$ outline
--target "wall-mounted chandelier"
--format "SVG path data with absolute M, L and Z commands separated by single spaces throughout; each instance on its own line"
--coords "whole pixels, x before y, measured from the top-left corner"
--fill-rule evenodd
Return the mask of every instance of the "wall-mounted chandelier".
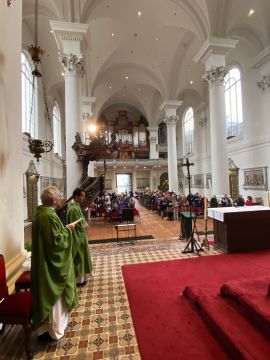
M 41 77 L 42 76 L 39 70 L 38 69 L 38 65 L 41 61 L 41 59 L 45 52 L 38 44 L 38 0 L 35 0 L 35 37 L 34 46 L 32 43 L 31 45 L 27 47 L 30 54 L 32 60 L 34 64 L 35 68 L 32 72 L 33 75 L 37 77 Z
M 53 149 L 53 144 L 52 142 L 47 140 L 43 141 L 38 139 L 33 139 L 29 133 L 25 133 L 28 137 L 28 146 L 30 153 L 34 154 L 34 156 L 37 160 L 38 164 L 39 163 L 39 159 L 41 156 L 41 154 L 49 152 Z

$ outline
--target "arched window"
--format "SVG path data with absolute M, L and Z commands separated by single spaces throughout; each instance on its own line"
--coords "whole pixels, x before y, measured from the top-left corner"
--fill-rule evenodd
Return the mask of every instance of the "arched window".
M 54 146 L 54 152 L 61 156 L 61 118 L 59 109 L 58 104 L 55 104 L 53 108 L 53 128 Z
M 29 61 L 24 53 L 21 53 L 21 68 L 22 90 L 22 132 L 28 132 L 33 138 L 36 137 L 36 119 L 37 103 L 35 87 L 35 79 L 32 73 L 32 69 Z
M 183 120 L 183 125 L 184 145 L 184 152 L 187 156 L 187 154 L 191 154 L 193 151 L 193 144 L 194 124 L 194 113 L 192 107 L 189 107 L 186 111 Z
M 227 138 L 235 137 L 241 134 L 243 127 L 242 104 L 241 79 L 241 75 L 239 69 L 234 67 L 229 71 L 224 80 L 225 92 L 225 110 L 227 126 Z

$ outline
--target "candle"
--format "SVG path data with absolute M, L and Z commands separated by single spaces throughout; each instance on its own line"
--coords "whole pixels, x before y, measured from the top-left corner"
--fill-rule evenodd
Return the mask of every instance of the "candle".
M 208 208 L 207 210 L 208 204 L 207 198 L 208 197 L 204 196 L 204 217 L 205 221 L 207 218 Z

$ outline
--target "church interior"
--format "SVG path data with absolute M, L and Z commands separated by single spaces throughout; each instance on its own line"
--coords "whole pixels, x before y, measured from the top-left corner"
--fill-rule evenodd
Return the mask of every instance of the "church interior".
M 56 343 L 38 343 L 33 334 L 31 341 L 34 358 L 68 360 L 91 359 L 147 360 L 172 359 L 268 359 L 270 351 L 269 273 L 270 243 L 269 223 L 270 111 L 270 1 L 264 0 L 2 0 L 0 4 L 0 208 L 0 254 L 4 255 L 7 286 L 10 293 L 14 292 L 16 280 L 30 262 L 31 250 L 31 228 L 42 190 L 48 186 L 58 186 L 65 201 L 69 200 L 75 187 L 81 186 L 87 190 L 88 200 L 89 246 L 93 257 L 94 275 L 85 287 L 79 289 L 80 306 L 71 313 L 65 338 Z M 135 241 L 119 243 L 116 238 L 121 227 L 108 211 L 96 213 L 91 206 L 101 193 L 108 195 L 133 194 L 137 211 L 131 231 L 136 229 Z M 0 337 L 0 359 L 26 359 L 22 326 L 9 326 Z M 210 209 L 210 200 L 215 196 L 220 205 L 225 193 L 233 206 L 240 198 L 253 200 L 245 216 Z M 190 206 L 182 208 L 179 199 L 188 197 L 192 192 L 201 198 L 200 211 L 191 214 Z M 175 210 L 164 212 L 148 201 L 155 196 L 178 202 Z M 191 218 L 190 240 L 182 239 L 186 218 Z M 243 308 L 236 315 L 227 303 L 235 303 Z M 230 331 L 230 316 L 240 326 Z

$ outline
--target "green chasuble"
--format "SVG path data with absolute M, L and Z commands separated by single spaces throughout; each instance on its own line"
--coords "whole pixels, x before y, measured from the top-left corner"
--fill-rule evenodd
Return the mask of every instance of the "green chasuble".
M 82 211 L 81 206 L 75 202 L 68 205 L 67 214 L 67 224 L 71 223 L 81 218 L 83 219 L 80 222 L 76 224 L 75 229 L 72 234 L 72 250 L 74 262 L 75 274 L 77 276 L 92 273 L 92 263 L 89 249 L 87 236 L 86 231 L 86 221 Z
M 37 212 L 32 227 L 32 244 L 31 267 L 31 278 L 33 298 L 33 328 L 35 329 L 43 324 L 52 322 L 52 308 L 58 299 L 62 297 L 64 303 L 69 311 L 78 305 L 78 297 L 72 256 L 71 231 L 63 225 L 53 208 L 42 205 L 37 207 Z

